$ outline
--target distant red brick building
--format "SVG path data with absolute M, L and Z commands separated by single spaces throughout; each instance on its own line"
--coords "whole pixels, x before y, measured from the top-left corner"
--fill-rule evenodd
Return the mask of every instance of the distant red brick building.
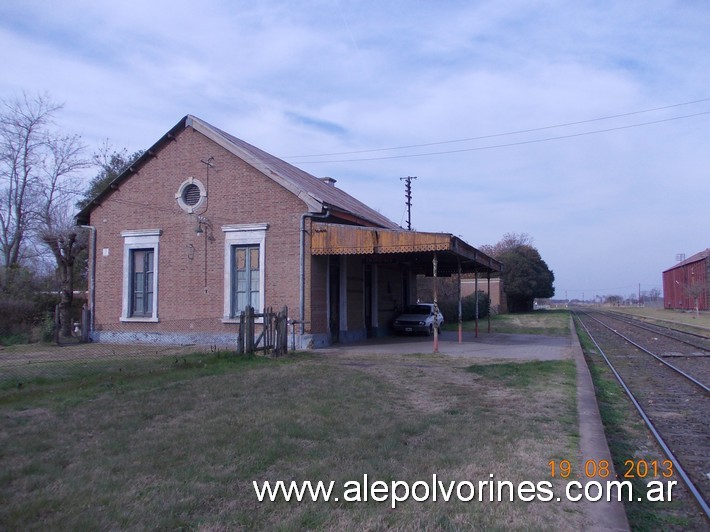
M 706 311 L 710 309 L 709 291 L 710 269 L 710 249 L 706 249 L 680 262 L 676 265 L 663 272 L 664 307 L 668 309 L 678 309 Z
M 304 347 L 351 341 L 387 334 L 394 318 L 407 304 L 416 301 L 416 275 L 432 275 L 436 263 L 439 277 L 461 272 L 500 272 L 500 264 L 452 234 L 407 231 L 337 187 L 333 178 L 318 178 L 190 115 L 183 118 L 77 215 L 77 223 L 91 227 L 90 278 L 91 337 L 94 341 L 167 343 L 228 344 L 236 341 L 240 313 L 249 304 L 256 309 L 289 307 L 289 317 L 298 321 L 295 333 L 297 345 Z
M 461 279 L 461 291 L 462 297 L 473 295 L 476 289 L 487 294 L 490 299 L 490 304 L 491 310 L 494 314 L 507 313 L 507 302 L 502 279 L 499 277 L 488 279 L 484 278 L 480 279 L 476 282 L 475 276 L 468 275 Z
M 438 280 L 438 300 L 441 305 L 455 308 L 458 302 L 458 297 L 464 298 L 472 296 L 477 290 L 489 296 L 491 314 L 508 313 L 507 303 L 501 277 L 489 278 L 488 274 L 481 274 L 476 281 L 476 274 L 463 274 L 460 279 L 456 276 Z M 424 301 L 433 301 L 433 281 L 431 277 L 417 276 L 417 294 Z M 450 315 L 446 317 L 448 322 L 456 322 L 456 316 Z

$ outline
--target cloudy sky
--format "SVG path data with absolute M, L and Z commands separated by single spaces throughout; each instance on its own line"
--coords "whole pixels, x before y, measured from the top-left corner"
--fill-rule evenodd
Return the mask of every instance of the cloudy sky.
M 692 254 L 710 247 L 710 3 L 705 0 L 540 0 L 437 0 L 256 0 L 188 1 L 4 0 L 0 5 L 0 99 L 43 93 L 64 106 L 57 120 L 70 133 L 81 134 L 91 153 L 105 141 L 131 152 L 149 147 L 186 114 L 193 114 L 317 176 L 333 176 L 339 186 L 400 224 L 407 225 L 403 176 L 414 176 L 412 222 L 416 230 L 454 233 L 473 245 L 494 244 L 507 232 L 527 233 L 555 274 L 556 297 L 580 298 L 661 289 L 661 272 L 674 264 L 678 253 Z

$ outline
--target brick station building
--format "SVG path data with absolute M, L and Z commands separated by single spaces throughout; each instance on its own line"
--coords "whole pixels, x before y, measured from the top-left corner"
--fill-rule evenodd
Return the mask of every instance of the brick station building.
M 297 322 L 293 330 L 297 346 L 315 347 L 388 334 L 392 320 L 407 304 L 416 301 L 416 275 L 449 276 L 475 272 L 484 276 L 501 270 L 501 264 L 452 234 L 407 231 L 334 185 L 334 178 L 318 178 L 189 114 L 184 117 L 77 215 L 77 224 L 91 227 L 90 280 L 91 337 L 95 341 L 118 342 L 233 344 L 237 334 L 239 313 L 250 303 L 255 309 L 289 307 L 289 317 Z

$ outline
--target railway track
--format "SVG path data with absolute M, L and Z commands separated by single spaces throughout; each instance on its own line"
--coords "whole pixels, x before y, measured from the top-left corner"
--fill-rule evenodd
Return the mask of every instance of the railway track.
M 676 480 L 682 481 L 710 524 L 710 387 L 710 339 L 701 335 L 692 336 L 668 327 L 656 327 L 605 312 L 586 312 L 574 311 L 575 318 L 587 332 L 634 404 L 664 453 L 675 464 Z
M 632 324 L 640 328 L 654 333 L 663 336 L 677 340 L 687 345 L 701 349 L 710 350 L 710 331 L 706 332 L 699 328 L 694 330 L 699 332 L 689 331 L 688 328 L 682 329 L 675 326 L 670 322 L 660 323 L 646 321 L 631 315 L 607 310 L 602 312 L 604 315 L 625 323 Z

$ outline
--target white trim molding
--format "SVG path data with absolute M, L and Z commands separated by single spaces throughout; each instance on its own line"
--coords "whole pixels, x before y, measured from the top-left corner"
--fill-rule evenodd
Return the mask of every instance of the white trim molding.
M 159 240 L 162 233 L 162 229 L 147 229 L 143 230 L 130 230 L 122 231 L 121 234 L 124 240 L 123 250 L 122 305 L 122 310 L 120 318 L 120 322 L 158 322 L 158 306 L 159 301 L 158 292 L 159 264 Z M 154 253 L 153 278 L 153 303 L 151 316 L 142 316 L 136 317 L 130 316 L 130 302 L 131 298 L 130 289 L 131 266 L 130 262 L 131 250 L 136 249 L 149 249 L 152 248 Z
M 256 223 L 254 224 L 235 224 L 225 225 L 221 228 L 225 235 L 224 252 L 224 276 L 223 299 L 223 323 L 238 323 L 238 319 L 231 316 L 231 293 L 232 279 L 231 250 L 232 246 L 259 245 L 259 308 L 256 312 L 261 312 L 264 306 L 265 296 L 264 292 L 265 282 L 265 263 L 266 259 L 265 246 L 266 232 L 269 226 L 265 223 Z

